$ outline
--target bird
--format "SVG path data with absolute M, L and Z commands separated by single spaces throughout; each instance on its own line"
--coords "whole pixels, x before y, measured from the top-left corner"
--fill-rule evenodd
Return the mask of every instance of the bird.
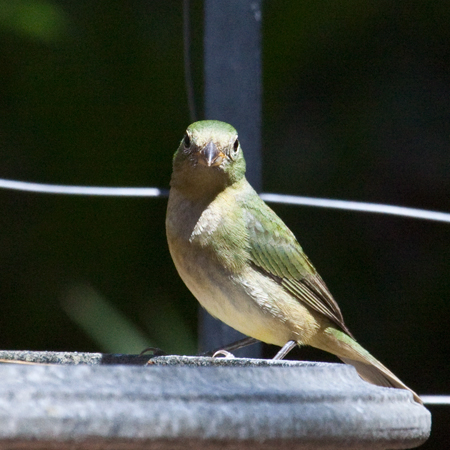
M 201 120 L 188 126 L 174 157 L 166 219 L 166 232 L 170 254 L 181 279 L 203 307 L 214 317 L 247 336 L 266 343 L 289 349 L 294 345 L 309 345 L 333 354 L 347 364 L 353 365 L 361 378 L 370 383 L 381 386 L 405 389 L 411 392 L 415 401 L 422 404 L 420 397 L 358 343 L 345 324 L 340 308 L 321 277 L 308 258 L 294 235 L 284 222 L 259 196 L 245 178 L 246 164 L 236 129 L 227 123 L 215 120 Z

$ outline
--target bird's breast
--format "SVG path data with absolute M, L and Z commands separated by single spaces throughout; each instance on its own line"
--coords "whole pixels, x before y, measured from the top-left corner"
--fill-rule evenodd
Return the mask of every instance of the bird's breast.
M 291 298 L 277 282 L 257 271 L 250 261 L 247 246 L 244 221 L 233 209 L 233 200 L 219 198 L 202 208 L 179 195 L 171 191 L 166 221 L 167 234 L 170 252 L 178 272 L 189 289 L 201 304 L 210 314 L 243 333 L 266 342 L 283 346 L 289 339 L 297 339 L 292 331 L 294 327 L 289 318 L 297 315 L 299 303 Z
M 192 201 L 186 198 L 180 193 L 172 189 L 170 194 L 166 221 L 166 227 L 170 250 L 174 258 L 188 263 L 195 264 L 203 263 L 216 264 L 224 271 L 239 272 L 248 262 L 248 237 L 244 219 L 233 195 L 225 192 L 218 196 L 212 201 L 206 204 L 196 201 Z

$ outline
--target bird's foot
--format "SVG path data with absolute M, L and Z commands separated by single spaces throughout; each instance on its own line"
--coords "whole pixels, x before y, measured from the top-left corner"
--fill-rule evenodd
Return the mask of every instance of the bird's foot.
M 231 351 L 239 349 L 256 343 L 260 341 L 250 337 L 247 337 L 227 345 L 224 347 L 216 348 L 215 350 L 204 352 L 198 355 L 199 356 L 212 356 L 216 353 L 223 350 L 226 351 Z
M 214 358 L 218 357 L 222 357 L 226 359 L 234 359 L 235 357 L 234 355 L 226 350 L 222 349 L 215 352 L 212 356 Z

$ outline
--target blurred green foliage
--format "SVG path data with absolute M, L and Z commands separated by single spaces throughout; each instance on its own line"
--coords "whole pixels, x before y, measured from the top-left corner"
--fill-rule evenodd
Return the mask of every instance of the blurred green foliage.
M 450 4 L 444 0 L 404 2 L 290 0 L 264 3 L 263 16 L 264 109 L 263 158 L 264 191 L 378 202 L 450 211 Z M 182 2 L 158 0 L 47 1 L 5 1 L 0 1 L 0 177 L 50 183 L 115 186 L 169 186 L 172 155 L 189 121 L 183 74 Z M 118 351 L 130 346 L 115 344 L 119 325 L 112 327 L 109 344 L 70 318 L 64 306 L 73 286 L 81 286 L 86 298 L 100 299 L 97 323 L 127 323 L 142 339 L 173 353 L 195 353 L 197 304 L 178 277 L 168 254 L 164 228 L 166 199 L 79 198 L 2 191 L 0 195 L 0 325 L 3 348 L 12 349 Z M 418 393 L 449 393 L 450 319 L 450 228 L 445 224 L 367 214 L 283 206 L 274 207 L 293 230 L 339 302 L 348 325 L 361 343 Z M 192 0 L 194 71 L 199 107 L 202 99 L 202 2 Z M 329 356 L 302 349 L 294 357 L 328 358 Z M 108 311 L 120 322 L 110 322 Z
M 67 27 L 66 18 L 63 8 L 54 2 L 42 1 L 2 0 L 0 3 L 0 27 L 4 30 L 11 32 L 26 39 L 30 39 L 50 44 L 59 39 L 64 35 Z

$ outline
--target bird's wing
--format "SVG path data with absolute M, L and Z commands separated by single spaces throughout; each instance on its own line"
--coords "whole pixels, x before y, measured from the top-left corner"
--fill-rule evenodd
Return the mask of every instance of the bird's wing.
M 249 251 L 252 262 L 258 269 L 275 279 L 296 298 L 304 303 L 314 310 L 324 315 L 351 336 L 351 334 L 345 325 L 339 307 L 320 276 L 307 257 L 293 234 L 279 217 L 257 196 L 257 201 L 254 197 L 251 202 L 244 202 L 243 207 L 249 238 Z

